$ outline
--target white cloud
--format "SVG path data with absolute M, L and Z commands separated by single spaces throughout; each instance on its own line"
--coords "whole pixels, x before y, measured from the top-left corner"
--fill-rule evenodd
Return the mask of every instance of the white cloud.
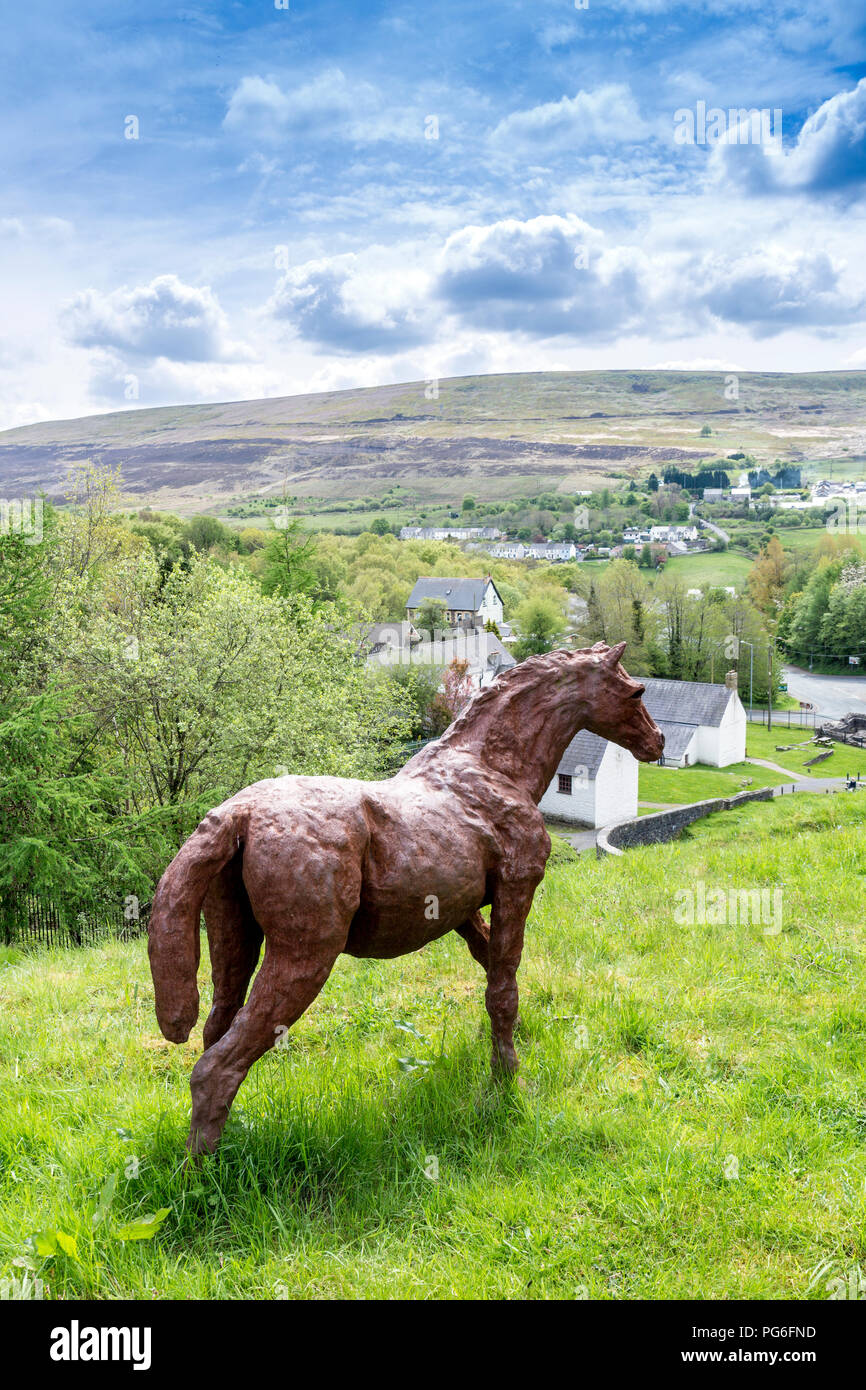
M 838 194 L 849 198 L 861 195 L 866 185 L 866 81 L 864 77 L 853 90 L 836 94 L 821 105 L 804 123 L 792 148 L 768 155 L 760 145 L 738 144 L 735 130 L 711 152 L 710 170 L 717 179 L 735 184 L 753 193 L 793 193 L 800 192 Z
M 229 133 L 267 143 L 284 143 L 287 136 L 307 145 L 313 139 L 348 139 L 358 144 L 393 139 L 422 138 L 423 122 L 418 115 L 390 108 L 376 87 L 366 82 L 350 82 L 339 68 L 330 68 L 318 74 L 309 81 L 285 90 L 273 79 L 252 75 L 244 76 L 230 97 L 223 125 Z
M 399 350 L 430 338 L 433 327 L 427 304 L 429 275 L 408 266 L 396 269 L 393 255 L 384 266 L 375 264 L 375 257 L 360 258 L 352 254 L 310 261 L 288 271 L 279 283 L 266 308 L 274 318 L 289 321 L 301 337 L 313 343 L 343 352 Z
M 157 276 L 147 285 L 121 288 L 106 294 L 94 289 L 82 290 L 63 306 L 60 317 L 67 339 L 81 347 L 110 349 L 136 357 L 151 358 L 161 357 L 181 361 L 243 360 L 253 356 L 247 346 L 229 340 L 227 320 L 212 290 L 207 286 L 199 288 L 186 284 L 173 274 Z
M 0 217 L 0 237 L 25 242 L 43 240 L 62 240 L 72 236 L 74 229 L 73 224 L 65 219 L 57 217 L 26 217 Z
M 620 144 L 633 144 L 650 138 L 653 129 L 641 117 L 631 90 L 625 84 L 608 84 L 591 91 L 580 91 L 573 97 L 564 96 L 559 100 L 512 113 L 499 122 L 489 137 L 493 144 L 503 150 L 534 150 L 541 154 L 546 150 L 572 149 L 582 151 Z

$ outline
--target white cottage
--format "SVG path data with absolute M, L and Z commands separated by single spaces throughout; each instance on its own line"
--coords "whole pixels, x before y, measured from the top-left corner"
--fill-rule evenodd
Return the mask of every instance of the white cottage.
M 575 824 L 597 828 L 637 816 L 638 806 L 638 763 L 628 750 L 583 729 L 572 739 L 561 760 L 555 776 L 539 802 L 540 810 L 549 816 Z
M 684 767 L 698 763 L 718 767 L 724 767 L 744 760 L 746 752 L 746 713 L 736 689 L 736 672 L 730 672 L 724 685 L 657 678 L 641 678 L 647 690 L 642 700 L 665 736 L 665 748 L 661 763 L 665 766 Z
M 422 604 L 427 600 L 436 600 L 444 603 L 446 623 L 450 627 L 482 627 L 490 620 L 500 626 L 505 618 L 502 599 L 492 579 L 488 575 L 485 579 L 471 578 L 422 577 L 417 580 L 406 604 L 407 616 L 410 622 L 416 622 Z

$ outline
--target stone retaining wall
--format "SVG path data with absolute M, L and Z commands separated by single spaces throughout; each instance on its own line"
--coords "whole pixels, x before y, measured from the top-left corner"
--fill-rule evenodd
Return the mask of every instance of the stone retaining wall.
M 596 839 L 597 858 L 621 855 L 625 848 L 669 842 L 683 829 L 695 821 L 715 812 L 732 809 L 747 802 L 772 800 L 775 788 L 767 787 L 751 791 L 745 791 L 728 798 L 710 799 L 622 822 L 602 829 Z

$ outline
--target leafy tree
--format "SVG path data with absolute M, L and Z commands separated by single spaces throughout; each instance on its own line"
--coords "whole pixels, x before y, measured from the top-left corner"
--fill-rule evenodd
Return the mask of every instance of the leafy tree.
M 423 599 L 418 609 L 415 621 L 415 627 L 424 632 L 431 632 L 444 630 L 447 626 L 446 615 L 447 610 L 445 601 L 431 597 Z
M 519 661 L 531 655 L 541 654 L 551 650 L 557 645 L 563 634 L 565 623 L 563 610 L 553 597 L 531 596 L 518 606 L 515 615 L 515 620 L 520 636 L 514 647 L 514 655 Z
M 304 529 L 299 518 L 288 519 L 284 514 L 268 537 L 264 552 L 264 565 L 262 579 L 262 589 L 265 594 L 286 598 L 304 594 L 308 595 L 316 588 L 316 572 L 314 562 L 316 546 L 316 534 Z

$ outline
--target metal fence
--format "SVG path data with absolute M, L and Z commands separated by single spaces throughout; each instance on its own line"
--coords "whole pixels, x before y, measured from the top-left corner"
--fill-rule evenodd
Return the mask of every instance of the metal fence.
M 773 710 L 771 727 L 796 727 L 815 728 L 829 721 L 827 716 L 819 714 L 815 711 L 795 710 Z M 749 722 L 763 724 L 766 728 L 768 721 L 768 712 L 766 707 L 746 707 L 747 718 Z
M 92 904 L 81 910 L 63 910 L 57 904 L 25 890 L 14 889 L 4 891 L 0 897 L 0 941 L 6 945 L 34 943 L 50 947 L 91 946 L 109 939 L 130 940 L 146 933 L 149 905 L 131 908 L 118 905 Z

